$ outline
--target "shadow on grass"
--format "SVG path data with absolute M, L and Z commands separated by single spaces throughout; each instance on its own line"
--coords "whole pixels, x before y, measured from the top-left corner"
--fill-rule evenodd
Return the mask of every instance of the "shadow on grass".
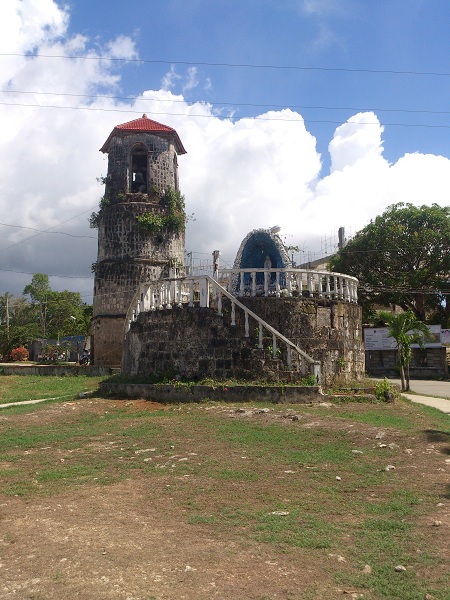
M 424 431 L 428 442 L 437 443 L 443 443 L 450 442 L 450 434 L 449 432 L 432 429 L 428 429 Z M 443 497 L 450 500 L 450 484 L 448 484 L 445 489 Z M 446 455 L 450 455 L 450 445 L 440 449 L 441 453 Z
M 445 442 L 450 441 L 450 433 L 443 431 L 436 430 L 432 429 L 427 429 L 429 430 L 425 430 L 425 433 L 429 442 Z
M 431 429 L 428 430 L 425 430 L 425 432 L 428 442 L 438 443 L 443 442 L 450 442 L 450 433 L 442 431 Z M 448 455 L 450 455 L 450 445 L 441 449 L 441 453 Z

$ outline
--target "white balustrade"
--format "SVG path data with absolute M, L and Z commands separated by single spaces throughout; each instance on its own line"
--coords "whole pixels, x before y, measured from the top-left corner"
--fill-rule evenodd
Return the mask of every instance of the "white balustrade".
M 223 269 L 218 272 L 219 280 L 229 292 L 239 298 L 246 296 L 278 296 L 302 296 L 306 291 L 308 296 L 312 297 L 342 300 L 346 302 L 357 303 L 357 291 L 358 279 L 344 274 L 293 268 L 277 269 Z
M 258 322 L 258 348 L 263 349 L 263 334 L 264 330 L 272 335 L 272 356 L 276 359 L 280 342 L 286 346 L 286 363 L 289 370 L 292 366 L 292 351 L 298 356 L 300 370 L 304 376 L 308 369 L 320 382 L 320 364 L 277 331 L 240 302 L 238 298 L 245 296 L 285 296 L 289 297 L 306 295 L 311 297 L 324 298 L 352 303 L 357 303 L 357 279 L 344 274 L 291 268 L 284 269 L 225 269 L 218 272 L 220 284 L 208 275 L 201 276 L 173 277 L 139 285 L 128 310 L 125 321 L 125 336 L 132 322 L 136 320 L 141 312 L 178 308 L 195 306 L 197 302 L 200 307 L 215 307 L 219 315 L 223 315 L 223 297 L 228 298 L 231 303 L 230 326 L 236 326 L 236 309 L 239 308 L 244 314 L 244 334 L 247 339 L 250 335 L 249 317 Z

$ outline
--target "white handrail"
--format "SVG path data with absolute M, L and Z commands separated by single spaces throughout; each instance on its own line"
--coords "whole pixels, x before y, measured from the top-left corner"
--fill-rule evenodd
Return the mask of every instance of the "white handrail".
M 232 269 L 221 269 L 218 273 L 218 279 L 227 286 L 229 292 L 239 297 L 248 296 L 267 296 L 274 295 L 278 297 L 284 293 L 291 298 L 294 294 L 303 295 L 305 291 L 312 296 L 340 300 L 357 304 L 358 299 L 357 295 L 358 279 L 354 277 L 340 273 L 307 269 L 291 268 L 269 268 L 265 269 L 245 268 L 234 268 Z

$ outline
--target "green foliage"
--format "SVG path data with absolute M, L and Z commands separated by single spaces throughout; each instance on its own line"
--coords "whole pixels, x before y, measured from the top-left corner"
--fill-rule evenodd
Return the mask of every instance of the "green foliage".
M 87 335 L 92 312 L 88 305 L 84 304 L 79 293 L 65 290 L 61 292 L 54 291 L 50 288 L 48 275 L 38 273 L 33 276 L 32 282 L 24 288 L 24 295 L 30 296 L 31 302 L 28 303 L 27 318 L 27 329 L 34 325 L 28 333 L 32 335 L 23 339 L 21 343 L 37 337 L 58 339 L 66 335 Z
M 313 376 L 315 375 L 311 373 L 301 378 L 300 385 L 305 386 L 315 386 L 317 385 L 317 381 L 315 376 Z
M 183 268 L 183 263 L 176 257 L 173 256 L 169 257 L 166 264 L 167 264 L 167 268 L 170 269 L 177 270 Z
M 450 269 L 450 207 L 441 207 L 436 204 L 418 207 L 408 204 L 401 203 L 391 206 L 381 215 L 359 232 L 330 260 L 330 268 L 334 271 L 345 273 L 357 277 L 360 283 L 358 294 L 359 300 L 365 311 L 365 319 L 371 318 L 374 305 L 389 306 L 395 304 L 406 310 L 411 310 L 417 318 L 422 321 L 437 317 L 444 326 L 450 324 L 450 303 L 444 304 L 445 293 L 450 291 L 448 276 Z
M 150 234 L 155 234 L 161 232 L 165 226 L 165 217 L 160 214 L 150 212 L 145 214 L 137 216 L 137 220 L 139 224 L 139 228 L 144 232 Z
M 409 391 L 409 367 L 412 357 L 411 344 L 415 343 L 422 347 L 425 340 L 429 338 L 430 334 L 427 325 L 416 318 L 412 311 L 408 311 L 398 314 L 391 313 L 387 311 L 379 311 L 376 316 L 388 326 L 389 335 L 394 338 L 397 344 L 399 366 L 400 368 L 400 375 L 402 383 L 402 391 Z
M 137 220 L 141 230 L 146 233 L 151 234 L 161 233 L 165 229 L 174 233 L 184 232 L 186 223 L 185 202 L 184 196 L 178 191 L 169 188 L 162 199 L 162 203 L 165 208 L 164 214 L 147 213 L 143 215 L 138 215 Z
M 99 225 L 100 213 L 101 209 L 105 208 L 111 204 L 111 198 L 105 194 L 100 200 L 99 204 L 100 212 L 92 212 L 89 218 L 89 227 L 93 229 L 98 229 Z M 103 180 L 106 182 L 106 178 L 100 178 Z M 123 195 L 123 196 L 125 200 L 125 195 Z M 96 179 L 99 181 L 99 178 Z
M 92 212 L 89 218 L 89 227 L 93 229 L 98 229 L 99 225 L 99 213 L 97 212 Z
M 275 355 L 274 357 L 273 345 L 274 344 L 270 343 L 266 346 L 266 350 L 270 357 L 270 358 L 281 359 L 282 351 L 281 353 L 281 349 L 278 345 L 276 348 Z
M 375 387 L 375 395 L 378 401 L 383 402 L 391 402 L 395 397 L 395 393 L 394 389 L 386 377 L 384 379 L 378 382 Z
M 32 302 L 39 302 L 43 300 L 51 291 L 49 283 L 49 278 L 47 274 L 37 273 L 33 275 L 31 283 L 24 287 L 23 295 L 30 295 Z

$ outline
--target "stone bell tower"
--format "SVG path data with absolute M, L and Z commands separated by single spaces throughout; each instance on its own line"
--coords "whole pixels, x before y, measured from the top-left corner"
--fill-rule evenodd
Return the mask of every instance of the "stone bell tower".
M 106 366 L 117 366 L 121 364 L 125 316 L 139 283 L 169 275 L 169 268 L 184 266 L 185 241 L 185 215 L 183 198 L 179 191 L 177 156 L 186 152 L 177 133 L 173 128 L 151 120 L 144 114 L 141 118 L 116 126 L 100 150 L 108 155 L 108 171 L 105 184 L 105 192 L 96 221 L 98 228 L 98 255 L 95 271 L 93 317 L 91 332 L 91 352 L 94 364 Z

